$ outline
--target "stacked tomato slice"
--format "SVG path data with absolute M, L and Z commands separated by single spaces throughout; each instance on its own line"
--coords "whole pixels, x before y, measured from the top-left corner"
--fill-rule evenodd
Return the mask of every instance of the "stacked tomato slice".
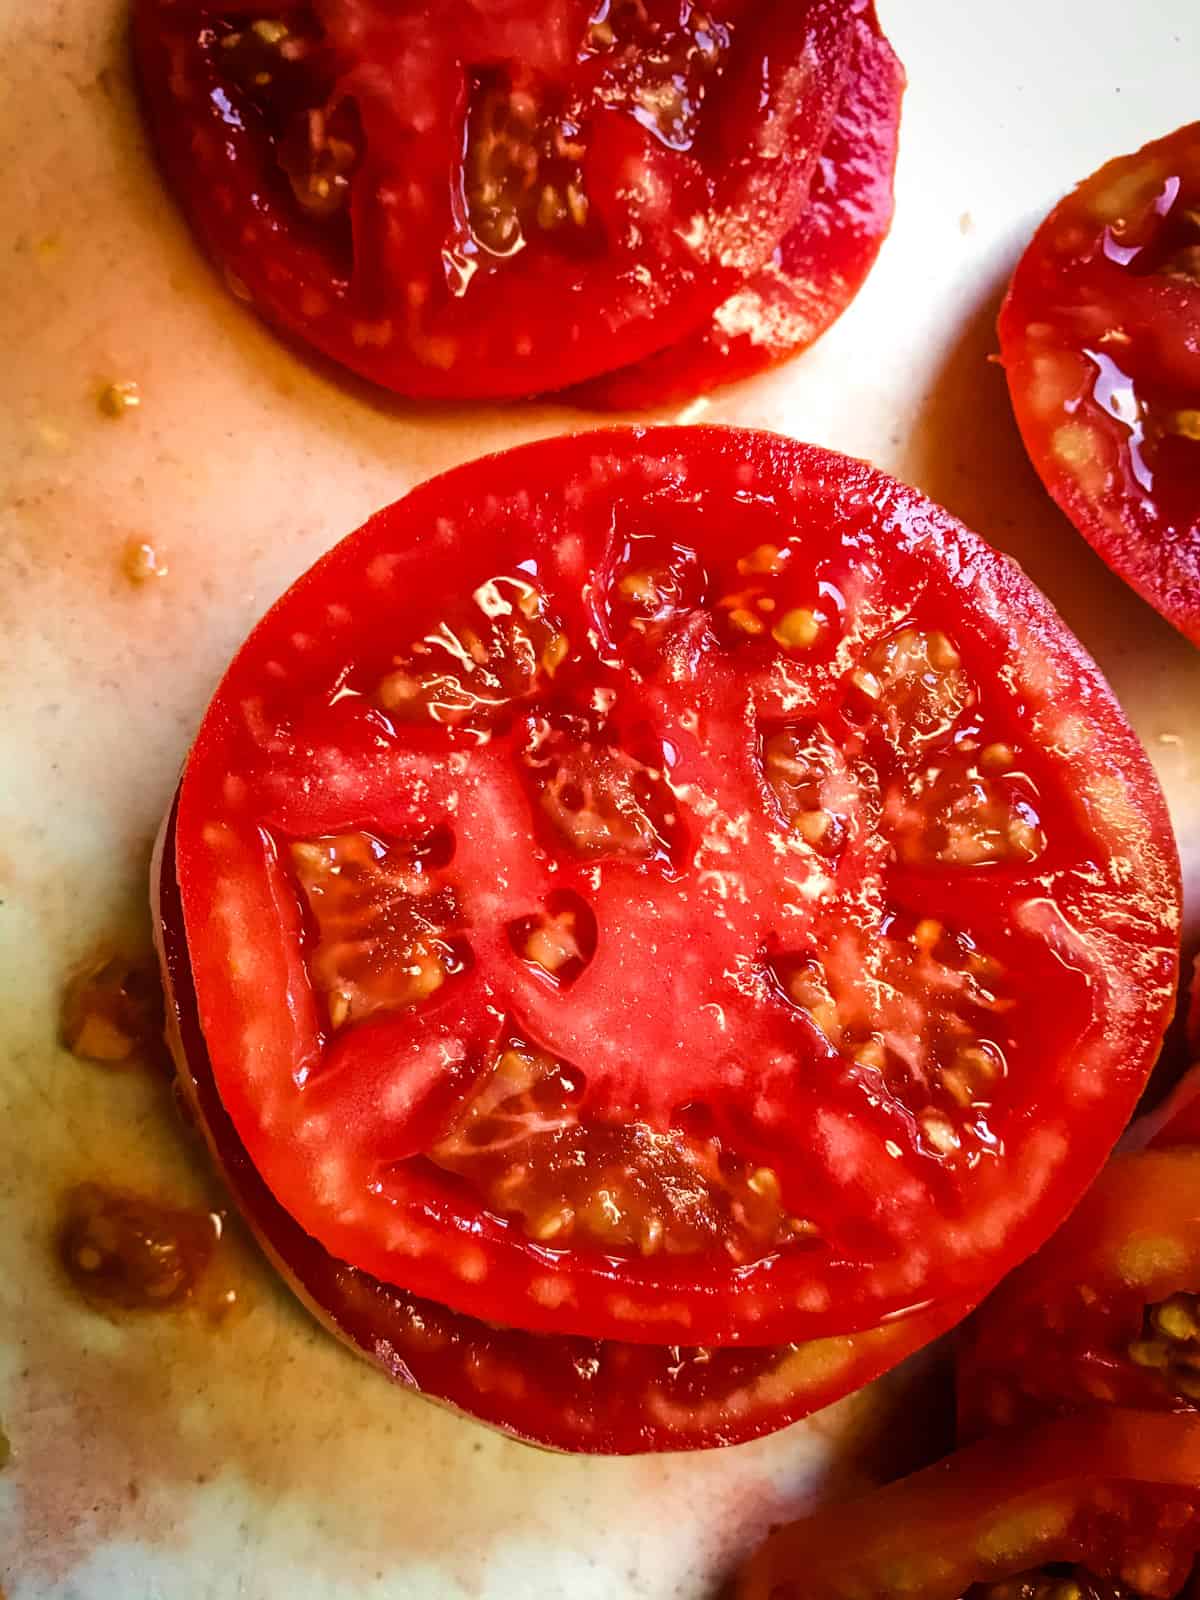
M 1156 1053 L 1174 982 L 1178 880 L 1164 808 L 1145 758 L 1094 667 L 1022 575 L 921 497 L 859 463 L 768 435 L 713 429 L 613 430 L 536 444 L 453 471 L 378 516 L 305 575 L 256 629 L 220 685 L 187 763 L 162 863 L 160 920 L 190 1086 L 221 1162 L 261 1233 L 308 1299 L 393 1372 L 525 1435 L 584 1449 L 651 1448 L 748 1436 L 823 1403 L 932 1337 L 1040 1243 L 1078 1198 L 1122 1128 Z
M 889 224 L 902 74 L 866 0 L 537 0 L 441 0 L 284 0 L 265 7 L 242 0 L 137 0 L 134 35 L 146 111 L 162 163 L 200 239 L 240 295 L 280 329 L 384 387 L 418 396 L 513 396 L 554 390 L 620 372 L 575 397 L 589 405 L 653 404 L 757 369 L 810 342 L 844 309 L 865 277 Z

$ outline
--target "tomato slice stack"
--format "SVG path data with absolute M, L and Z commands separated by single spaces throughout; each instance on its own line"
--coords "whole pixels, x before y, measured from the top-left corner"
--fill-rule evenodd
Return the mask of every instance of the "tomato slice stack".
M 161 870 L 163 946 L 182 1026 L 184 1069 L 217 1153 L 260 1231 L 308 1299 L 393 1370 L 521 1433 L 578 1448 L 655 1448 L 759 1432 L 828 1399 L 945 1327 L 1047 1236 L 1096 1173 L 1145 1083 L 1170 1006 L 1176 963 L 1178 869 L 1161 796 L 1142 752 L 1093 665 L 1025 578 L 925 499 L 862 464 L 769 435 L 718 429 L 613 430 L 543 442 L 454 470 L 378 516 L 305 575 L 256 628 L 219 686 L 187 763 Z M 525 1373 L 526 1416 L 506 1378 L 483 1401 L 449 1379 L 446 1349 L 471 1350 L 490 1371 Z M 649 1420 L 595 1420 L 624 1378 L 577 1384 L 577 1360 L 636 1375 Z M 403 1339 L 414 1318 L 439 1330 L 433 1376 L 422 1377 Z M 590 1431 L 548 1416 L 592 1407 Z
M 281 330 L 372 381 L 409 396 L 501 397 L 553 391 L 631 366 L 631 372 L 577 396 L 590 405 L 649 405 L 753 370 L 812 341 L 845 307 L 863 280 L 889 224 L 902 74 L 866 0 L 550 0 L 469 1 L 289 0 L 265 9 L 246 0 L 136 0 L 134 37 L 144 104 L 161 162 L 202 243 L 223 269 L 232 288 Z

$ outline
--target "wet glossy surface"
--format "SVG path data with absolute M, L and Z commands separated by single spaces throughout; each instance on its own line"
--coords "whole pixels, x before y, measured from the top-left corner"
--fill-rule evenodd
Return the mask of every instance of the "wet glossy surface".
M 1083 182 L 1049 217 L 1018 268 L 1000 323 L 1004 359 L 1018 418 L 1035 466 L 1066 512 L 1109 564 L 1192 641 L 1200 646 L 1200 127 L 1197 121 L 1128 156 L 1118 156 Z
M 197 257 L 148 163 L 130 96 L 120 7 L 105 0 L 61 0 L 40 10 L 4 8 L 0 184 L 11 245 L 0 259 L 6 431 L 0 450 L 0 701 L 0 1148 L 1 1152 L 0 1421 L 14 1454 L 0 1475 L 0 1579 L 11 1600 L 123 1600 L 159 1592 L 205 1600 L 268 1600 L 283 1591 L 315 1600 L 612 1600 L 707 1600 L 718 1578 L 768 1525 L 825 1490 L 846 1493 L 931 1444 L 929 1390 L 899 1408 L 893 1383 L 775 1439 L 688 1460 L 582 1462 L 538 1454 L 392 1390 L 314 1327 L 241 1243 L 256 1301 L 232 1333 L 151 1316 L 119 1331 L 64 1291 L 51 1244 L 58 1196 L 75 1183 L 97 1180 L 163 1193 L 183 1206 L 220 1204 L 206 1161 L 153 1077 L 84 1066 L 55 1045 L 63 980 L 119 934 L 145 938 L 144 884 L 150 844 L 202 707 L 253 618 L 329 544 L 426 474 L 476 453 L 580 421 L 554 408 L 386 410 L 304 364 L 248 319 Z M 852 311 L 802 360 L 696 409 L 705 417 L 774 427 L 870 457 L 915 482 L 1021 559 L 1100 660 L 1147 744 L 1168 791 L 1188 870 L 1190 941 L 1200 928 L 1200 728 L 1200 657 L 1100 563 L 1050 503 L 1027 463 L 992 354 L 997 298 L 1036 222 L 1083 173 L 1194 115 L 1200 35 L 1191 0 L 1159 0 L 1154 27 L 1130 36 L 1120 0 L 976 9 L 942 0 L 889 0 L 880 15 L 909 71 L 895 229 Z M 130 543 L 149 543 L 167 576 L 132 582 L 123 564 Z M 105 385 L 136 382 L 142 403 L 115 418 L 97 408 Z

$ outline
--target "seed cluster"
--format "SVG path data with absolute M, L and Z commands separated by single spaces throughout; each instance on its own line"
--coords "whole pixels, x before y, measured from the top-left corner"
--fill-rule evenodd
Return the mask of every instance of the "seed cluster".
M 624 104 L 637 121 L 670 150 L 688 151 L 697 137 L 700 114 L 710 84 L 721 72 L 732 40 L 732 31 L 696 4 L 665 8 L 662 18 L 646 0 L 602 0 L 590 21 L 583 57 L 599 56 L 607 69 L 602 79 L 604 99 L 609 104 Z
M 525 246 L 535 229 L 545 236 L 564 230 L 580 232 L 587 226 L 590 208 L 582 173 L 586 150 L 579 123 L 564 112 L 555 112 L 532 86 L 517 85 L 504 75 L 487 73 L 478 80 L 468 117 L 464 185 L 470 233 L 476 245 L 495 257 L 512 256 Z
M 327 220 L 344 212 L 348 206 L 351 180 L 362 154 L 362 136 L 354 106 L 333 97 L 332 85 L 323 80 L 320 49 L 316 39 L 288 20 L 266 17 L 221 34 L 220 67 L 265 118 L 279 167 L 302 214 L 318 221 Z
M 774 1249 L 814 1237 L 814 1225 L 787 1213 L 776 1172 L 726 1152 L 717 1138 L 699 1138 L 676 1128 L 662 1134 L 639 1122 L 618 1125 L 582 1120 L 580 1112 L 587 1086 L 581 1074 L 544 1054 L 517 1043 L 503 1051 L 446 1136 L 428 1154 L 437 1165 L 466 1179 L 494 1211 L 520 1224 L 529 1237 L 548 1245 L 585 1245 L 616 1253 L 687 1255 L 722 1246 L 736 1262 L 753 1260 Z
M 85 1183 L 70 1193 L 58 1235 L 59 1257 L 73 1284 L 87 1299 L 128 1310 L 165 1308 L 188 1298 L 211 1259 L 220 1233 L 220 1217 L 162 1206 L 144 1197 Z
M 499 576 L 478 587 L 465 617 L 444 619 L 419 641 L 376 686 L 374 696 L 381 707 L 399 721 L 433 721 L 449 726 L 472 725 L 482 729 L 506 714 L 514 701 L 529 697 L 551 680 L 568 655 L 569 641 L 551 615 L 541 592 L 523 580 Z
M 831 939 L 825 953 L 779 963 L 778 972 L 784 990 L 842 1056 L 886 1081 L 890 1093 L 913 1112 L 922 1142 L 937 1155 L 951 1156 L 962 1146 L 964 1114 L 991 1102 L 1006 1070 L 1003 1051 L 983 1030 L 986 1019 L 1001 1019 L 1012 1003 L 1002 992 L 1005 971 L 1001 963 L 934 919 L 918 920 L 907 933 L 898 921 L 886 936 L 864 943 L 848 931 Z
M 453 892 L 439 880 L 437 841 L 423 841 L 413 846 L 389 845 L 361 831 L 291 844 L 290 860 L 316 929 L 307 964 L 315 987 L 325 998 L 330 1026 L 335 1030 L 379 1012 L 413 1007 L 432 995 L 470 960 L 465 942 L 454 935 L 460 916 Z
M 1145 1308 L 1141 1336 L 1129 1346 L 1130 1359 L 1138 1366 L 1158 1373 L 1171 1393 L 1194 1404 L 1200 1404 L 1200 1293 L 1181 1292 Z

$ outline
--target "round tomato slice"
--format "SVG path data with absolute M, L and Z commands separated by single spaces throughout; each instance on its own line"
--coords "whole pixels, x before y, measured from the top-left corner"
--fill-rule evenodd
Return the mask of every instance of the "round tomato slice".
M 1200 644 L 1200 126 L 1199 121 L 1103 167 L 1059 204 L 1040 228 L 1018 266 L 998 321 L 1001 349 L 1017 421 L 1034 466 L 1056 501 L 1110 567 L 1191 640 Z
M 1200 1543 L 1200 1418 L 1113 1411 L 984 1440 L 865 1498 L 829 1507 L 772 1535 L 738 1577 L 734 1600 L 978 1600 L 1167 1600 L 1184 1590 Z
M 280 1207 L 251 1162 L 219 1098 L 198 1019 L 175 876 L 161 865 L 174 855 L 174 820 L 168 824 L 155 861 L 155 925 L 170 1007 L 169 1031 L 180 1084 L 239 1208 L 271 1261 L 322 1324 L 400 1384 L 530 1443 L 577 1453 L 629 1454 L 732 1445 L 779 1430 L 859 1388 L 943 1333 L 970 1308 L 943 1304 L 865 1332 L 764 1349 L 663 1346 L 599 1341 L 565 1335 L 533 1334 L 486 1324 L 395 1288 L 333 1258 Z
M 1200 1405 L 1200 1149 L 1179 1149 L 1117 1156 L 1066 1223 L 1039 1252 L 1004 1280 L 961 1332 L 958 1365 L 959 1423 L 967 1436 L 1050 1413 L 1104 1404 L 1190 1410 Z
M 1153 771 L 1094 666 L 1022 574 L 925 499 L 864 465 L 766 433 L 667 428 L 560 437 L 475 462 L 426 484 L 330 552 L 269 613 L 234 660 L 206 715 L 182 777 L 175 863 L 203 1029 L 219 1091 L 246 1149 L 283 1207 L 335 1256 L 413 1292 L 505 1325 L 655 1343 L 785 1343 L 873 1327 L 889 1314 L 945 1296 L 969 1300 L 1042 1240 L 1086 1187 L 1127 1118 L 1160 1040 L 1175 981 L 1179 867 Z
M 807 349 L 842 315 L 863 285 L 890 227 L 894 208 L 893 187 L 905 77 L 903 68 L 879 26 L 871 0 L 853 0 L 854 24 L 848 73 L 837 113 L 813 178 L 808 207 L 765 266 L 722 304 L 702 329 L 630 368 L 600 376 L 563 396 L 581 407 L 602 410 L 644 410 L 672 403 L 755 374 Z
M 268 320 L 368 379 L 405 394 L 450 397 L 523 395 L 557 388 L 643 356 L 690 330 L 765 260 L 801 212 L 844 78 L 852 22 L 845 0 L 711 0 L 553 0 L 553 4 L 350 0 L 292 0 L 265 13 L 243 0 L 137 0 L 134 35 L 145 107 L 164 168 L 198 235 L 236 290 Z

